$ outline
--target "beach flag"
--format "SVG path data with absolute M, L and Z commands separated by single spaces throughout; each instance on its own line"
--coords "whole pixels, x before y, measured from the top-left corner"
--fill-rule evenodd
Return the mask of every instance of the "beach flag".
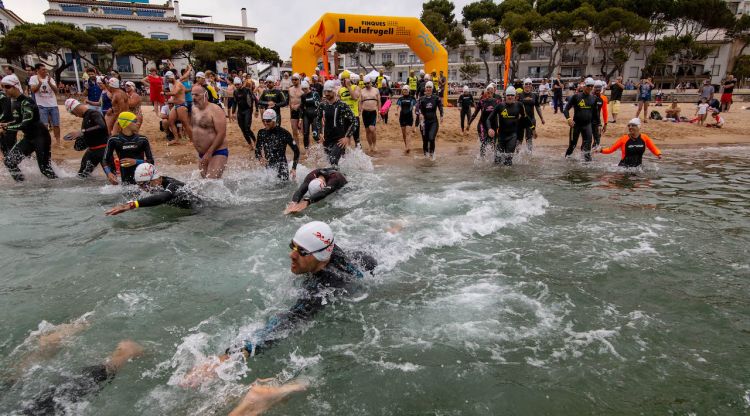
M 508 81 L 512 48 L 511 40 L 507 38 L 505 45 L 505 63 L 503 79 L 504 80 L 503 89 L 507 89 L 508 85 Z

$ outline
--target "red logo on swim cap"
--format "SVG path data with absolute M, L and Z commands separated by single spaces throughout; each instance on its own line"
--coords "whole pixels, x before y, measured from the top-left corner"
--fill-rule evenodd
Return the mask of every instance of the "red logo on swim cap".
M 331 244 L 331 240 L 326 238 L 326 237 L 319 232 L 315 232 L 314 235 L 317 238 L 324 243 L 324 244 L 329 245 Z

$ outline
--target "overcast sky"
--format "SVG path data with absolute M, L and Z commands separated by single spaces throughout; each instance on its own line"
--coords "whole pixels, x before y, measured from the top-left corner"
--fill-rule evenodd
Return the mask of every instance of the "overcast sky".
M 248 24 L 258 29 L 256 40 L 260 45 L 276 50 L 284 60 L 291 56 L 291 47 L 308 28 L 325 12 L 419 17 L 422 7 L 422 1 L 416 0 L 336 0 L 323 2 L 304 0 L 216 0 L 212 1 L 180 0 L 180 9 L 182 13 L 212 15 L 214 23 L 241 25 L 240 9 L 245 6 L 248 10 Z M 33 23 L 44 23 L 43 12 L 49 8 L 46 0 L 3 0 L 5 7 L 13 11 L 23 19 Z M 456 6 L 456 15 L 460 17 L 460 10 L 467 4 L 472 0 L 452 0 Z M 165 4 L 163 0 L 150 0 L 154 4 Z

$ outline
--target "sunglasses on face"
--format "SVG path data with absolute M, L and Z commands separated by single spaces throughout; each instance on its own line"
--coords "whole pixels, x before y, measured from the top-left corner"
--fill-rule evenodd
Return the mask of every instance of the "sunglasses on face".
M 261 121 L 265 124 L 266 123 L 270 123 L 276 120 L 270 119 L 264 119 Z
M 333 243 L 333 241 L 331 241 L 331 243 L 324 247 L 318 250 L 313 251 L 309 251 L 303 248 L 298 245 L 293 241 L 291 241 L 289 245 L 289 247 L 292 251 L 296 251 L 300 256 L 305 257 L 311 255 L 315 253 L 321 252 L 329 248 Z
M 3 89 L 12 89 L 13 87 L 14 86 L 8 85 L 2 85 Z

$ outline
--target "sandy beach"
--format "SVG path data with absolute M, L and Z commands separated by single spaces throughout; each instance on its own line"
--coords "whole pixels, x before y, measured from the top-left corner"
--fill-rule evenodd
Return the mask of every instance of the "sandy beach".
M 722 114 L 726 122 L 725 127 L 721 129 L 702 127 L 696 124 L 667 122 L 652 120 L 642 126 L 642 132 L 648 134 L 658 146 L 663 147 L 667 156 L 670 147 L 705 145 L 721 145 L 750 143 L 748 111 L 741 108 L 745 103 L 737 102 L 729 112 Z M 151 107 L 143 106 L 144 124 L 140 132 L 149 138 L 155 158 L 162 163 L 185 165 L 197 162 L 195 151 L 191 143 L 184 141 L 179 146 L 167 146 L 164 133 L 159 130 L 157 117 Z M 460 130 L 459 109 L 450 106 L 445 112 L 444 122 L 440 127 L 437 142 L 437 156 L 472 153 L 478 148 L 476 133 L 476 119 L 469 133 L 462 135 Z M 394 105 L 390 114 L 389 125 L 377 120 L 378 151 L 374 153 L 368 152 L 364 129 L 360 135 L 365 151 L 376 159 L 379 164 L 403 163 L 404 147 Z M 542 125 L 538 122 L 539 136 L 534 146 L 542 147 L 551 146 L 558 147 L 567 146 L 569 129 L 562 114 L 555 114 L 548 105 L 543 111 L 546 123 Z M 229 166 L 248 163 L 250 155 L 249 149 L 242 136 L 236 122 L 228 120 L 228 141 L 230 152 Z M 617 123 L 610 123 L 602 141 L 603 145 L 610 145 L 621 135 L 626 133 L 626 122 L 635 116 L 637 107 L 631 103 L 622 103 Z M 77 169 L 81 154 L 73 149 L 72 143 L 64 142 L 62 150 L 53 144 L 53 162 L 71 169 Z M 60 106 L 62 135 L 80 128 L 80 119 L 69 114 Z M 411 137 L 411 156 L 421 155 L 421 139 L 417 130 Z M 690 119 L 696 110 L 693 105 L 681 104 L 682 114 Z M 282 109 L 283 127 L 291 131 L 289 109 Z M 254 118 L 252 128 L 257 132 L 261 125 L 260 118 Z M 648 108 L 658 110 L 663 115 L 667 106 Z

